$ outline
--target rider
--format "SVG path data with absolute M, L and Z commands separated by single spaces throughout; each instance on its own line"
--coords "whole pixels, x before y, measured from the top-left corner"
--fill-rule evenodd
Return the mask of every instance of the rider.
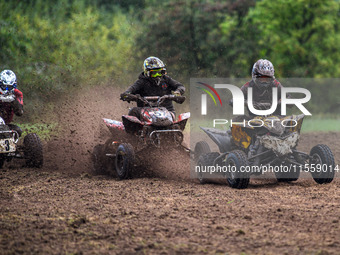
M 23 93 L 17 89 L 17 83 L 16 76 L 14 72 L 10 70 L 3 70 L 0 74 L 0 115 L 3 119 L 8 127 L 13 130 L 18 132 L 21 137 L 22 131 L 20 127 L 11 123 L 13 119 L 13 115 L 15 114 L 19 116 L 23 115 Z
M 245 100 L 249 99 L 248 98 L 248 89 L 249 87 L 253 88 L 253 98 L 254 108 L 261 110 L 265 110 L 270 108 L 273 99 L 272 88 L 278 88 L 278 103 L 281 99 L 281 90 L 282 86 L 280 82 L 275 79 L 274 72 L 275 72 L 273 64 L 269 60 L 265 59 L 260 59 L 254 63 L 252 70 L 252 80 L 243 85 L 241 89 L 244 95 Z M 280 115 L 280 107 L 277 107 L 273 115 Z M 248 110 L 249 114 L 252 115 L 252 113 Z
M 125 92 L 120 95 L 121 100 L 129 101 L 129 94 L 138 95 L 142 97 L 149 96 L 158 96 L 171 95 L 172 91 L 175 96 L 181 96 L 185 92 L 185 88 L 182 84 L 168 76 L 166 72 L 165 64 L 157 57 L 152 56 L 145 59 L 143 66 L 144 70 L 139 76 L 135 83 L 128 88 Z M 128 115 L 134 116 L 140 119 L 141 110 L 144 105 L 142 101 L 137 101 L 137 106 L 130 109 Z M 171 112 L 175 115 L 175 110 L 171 100 L 165 100 L 163 106 L 167 108 L 167 110 Z

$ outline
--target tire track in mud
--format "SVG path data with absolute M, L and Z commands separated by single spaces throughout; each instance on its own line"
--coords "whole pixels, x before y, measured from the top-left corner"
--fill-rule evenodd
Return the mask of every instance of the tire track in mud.
M 0 254 L 128 254 L 278 254 L 339 254 L 340 246 L 339 209 L 340 181 L 336 180 L 328 185 L 317 185 L 311 180 L 300 180 L 295 183 L 278 183 L 273 180 L 256 180 L 245 190 L 230 189 L 224 185 L 201 185 L 190 182 L 155 178 L 143 178 L 120 181 L 116 181 L 104 176 L 74 175 L 57 172 L 45 172 L 40 169 L 16 169 L 0 171 Z

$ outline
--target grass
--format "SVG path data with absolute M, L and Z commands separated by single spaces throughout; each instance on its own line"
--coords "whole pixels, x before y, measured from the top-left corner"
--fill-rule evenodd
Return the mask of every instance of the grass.
M 329 132 L 331 131 L 340 132 L 340 118 L 324 118 L 320 117 L 316 116 L 318 117 L 306 117 L 303 122 L 302 129 L 301 133 L 316 132 Z
M 303 121 L 301 133 L 319 132 L 340 132 L 340 116 L 322 116 L 317 115 L 315 116 L 305 117 L 304 121 Z M 203 127 L 208 127 L 213 128 L 213 120 L 201 120 L 193 121 L 191 118 L 190 126 L 191 124 L 190 128 L 191 132 L 196 132 L 201 131 L 200 126 Z M 226 130 L 229 129 L 229 122 L 228 124 L 222 125 L 216 125 L 216 128 L 222 129 Z M 229 118 L 228 121 L 230 121 Z
M 23 133 L 22 137 L 26 136 L 29 133 L 35 133 L 39 136 L 41 140 L 48 141 L 52 138 L 50 137 L 56 136 L 59 134 L 60 130 L 60 128 L 57 123 L 46 124 L 38 123 L 33 124 L 31 123 L 25 123 L 23 124 L 19 124 L 19 125 L 23 131 Z

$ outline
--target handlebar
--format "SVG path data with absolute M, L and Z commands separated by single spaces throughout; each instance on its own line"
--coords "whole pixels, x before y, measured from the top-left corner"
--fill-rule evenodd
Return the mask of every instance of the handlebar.
M 156 101 L 161 97 L 157 96 L 148 96 L 143 98 L 146 100 L 149 101 Z
M 121 95 L 121 100 L 131 102 L 129 101 L 134 101 L 138 102 L 139 101 L 143 103 L 145 105 L 154 106 L 156 102 L 157 104 L 157 106 L 161 106 L 164 102 L 165 100 L 169 100 L 174 101 L 177 103 L 181 104 L 185 101 L 186 97 L 184 96 L 166 95 L 159 97 L 161 96 L 150 96 L 142 97 L 139 95 L 127 94 L 124 96 Z

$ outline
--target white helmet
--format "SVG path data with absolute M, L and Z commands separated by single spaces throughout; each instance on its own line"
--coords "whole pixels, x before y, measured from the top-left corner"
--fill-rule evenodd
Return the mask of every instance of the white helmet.
M 252 74 L 252 78 L 256 85 L 260 88 L 266 88 L 272 83 L 275 78 L 274 74 L 275 70 L 273 65 L 269 60 L 265 59 L 260 59 L 253 65 Z M 266 78 L 261 78 L 264 77 Z
M 0 126 L 3 125 L 5 125 L 5 122 L 3 118 L 1 116 L 0 119 Z
M 7 94 L 7 93 L 12 91 L 17 85 L 17 81 L 16 76 L 14 72 L 10 70 L 3 70 L 0 74 L 0 93 L 3 94 Z

